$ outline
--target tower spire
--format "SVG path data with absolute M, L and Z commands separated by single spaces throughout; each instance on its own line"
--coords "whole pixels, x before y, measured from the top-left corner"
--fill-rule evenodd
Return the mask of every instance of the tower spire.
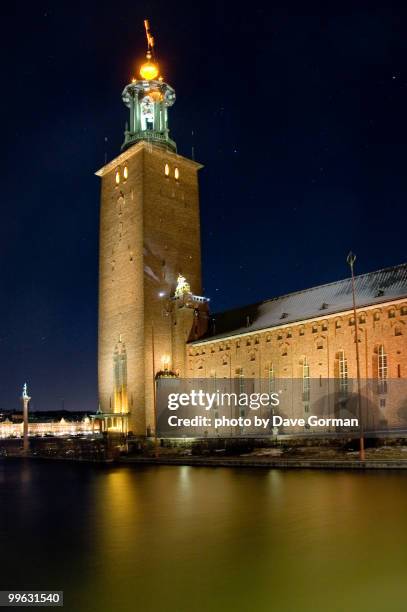
M 132 79 L 132 82 L 125 87 L 122 94 L 123 101 L 130 111 L 129 127 L 125 131 L 125 139 L 121 149 L 126 149 L 130 146 L 142 140 L 154 143 L 176 152 L 176 143 L 169 138 L 168 117 L 168 108 L 175 103 L 175 91 L 171 86 L 164 82 L 159 70 L 159 66 L 154 56 L 155 40 L 151 33 L 149 21 L 145 19 L 144 24 L 147 42 L 146 60 L 141 66 L 139 71 L 141 79 Z
M 154 46 L 154 37 L 151 35 L 149 22 L 148 18 L 144 20 L 144 25 L 146 34 L 148 49 L 147 53 L 148 51 L 152 54 Z

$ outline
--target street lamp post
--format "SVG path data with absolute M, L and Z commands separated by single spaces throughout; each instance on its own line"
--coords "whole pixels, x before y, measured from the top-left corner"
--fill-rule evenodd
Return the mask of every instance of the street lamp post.
M 356 309 L 355 287 L 354 274 L 354 264 L 356 260 L 356 255 L 350 251 L 347 258 L 347 263 L 349 264 L 351 271 L 352 293 L 355 330 L 356 361 L 357 371 L 358 402 L 359 427 L 360 439 L 359 437 L 360 447 L 359 454 L 361 462 L 365 460 L 364 435 L 362 413 L 361 388 L 360 365 L 359 350 L 358 323 Z

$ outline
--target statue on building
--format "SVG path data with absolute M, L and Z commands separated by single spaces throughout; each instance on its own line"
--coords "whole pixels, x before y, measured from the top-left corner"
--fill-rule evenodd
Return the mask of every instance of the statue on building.
M 181 297 L 182 295 L 191 293 L 190 285 L 187 281 L 185 277 L 183 275 L 179 274 L 177 280 L 177 285 L 175 291 L 175 297 Z

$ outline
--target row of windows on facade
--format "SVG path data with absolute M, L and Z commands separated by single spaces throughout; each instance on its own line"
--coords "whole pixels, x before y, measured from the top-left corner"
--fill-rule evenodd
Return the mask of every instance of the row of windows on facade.
M 116 168 L 115 177 L 115 182 L 118 186 L 123 179 L 124 183 L 128 178 L 129 174 L 128 167 L 129 166 L 125 165 L 122 170 L 120 167 Z
M 384 345 L 379 345 L 375 351 L 376 367 L 376 376 L 379 381 L 386 381 L 388 377 L 388 357 Z M 342 382 L 342 386 L 347 386 L 348 374 L 348 361 L 344 350 L 340 350 L 336 355 L 336 377 Z M 306 356 L 299 362 L 302 369 L 302 379 L 310 381 L 311 377 L 310 370 L 310 363 Z M 274 364 L 270 362 L 264 367 L 269 381 L 274 381 L 276 377 L 276 373 Z M 243 367 L 239 367 L 235 369 L 235 376 L 244 380 L 245 375 Z M 211 370 L 210 377 L 216 380 L 216 370 Z M 401 378 L 401 366 L 399 363 L 397 369 L 399 378 Z M 203 364 L 201 364 L 198 369 L 203 369 Z
M 115 181 L 116 185 L 120 184 L 123 179 L 124 183 L 128 178 L 129 174 L 128 167 L 129 166 L 125 165 L 122 170 L 120 167 L 116 168 L 115 177 Z M 164 167 L 164 173 L 166 177 L 170 177 L 170 167 L 167 162 Z M 174 177 L 177 182 L 180 176 L 179 169 L 178 167 L 174 167 Z
M 240 338 L 233 343 L 230 342 L 220 343 L 216 349 L 220 352 L 231 349 L 232 343 L 236 349 L 241 348 L 242 344 L 248 347 L 260 344 L 260 336 L 257 335 L 253 337 L 249 337 L 243 342 Z M 294 336 L 292 330 L 288 329 L 287 331 L 281 332 L 275 335 L 270 334 L 266 334 L 264 338 L 265 342 L 268 343 L 274 340 L 280 341 L 286 339 L 290 339 Z M 326 331 L 328 330 L 328 323 L 323 323 L 320 325 L 316 324 L 312 326 L 311 333 L 316 333 Z M 399 324 L 394 326 L 394 336 L 403 336 L 403 329 L 404 321 Z M 195 356 L 206 353 L 206 347 L 202 347 L 195 350 L 191 348 L 190 355 Z M 316 344 L 318 349 L 324 348 L 324 338 L 316 339 Z M 342 320 L 339 319 L 335 321 L 336 330 L 342 328 Z M 299 336 L 305 336 L 305 328 L 301 327 L 298 332 Z M 354 326 L 355 322 L 354 316 L 349 319 L 349 326 Z M 216 350 L 215 345 L 210 345 L 210 352 L 215 354 Z M 359 323 L 365 323 L 366 319 L 361 316 L 359 319 Z M 407 306 L 401 312 L 402 315 L 407 314 Z M 393 315 L 389 313 L 389 318 L 393 318 Z M 362 340 L 359 337 L 359 342 Z
M 170 175 L 170 167 L 168 163 L 166 163 L 164 167 L 164 173 L 166 177 L 169 177 Z M 179 173 L 179 169 L 180 168 L 176 167 L 174 169 L 174 177 L 178 182 L 180 174 Z

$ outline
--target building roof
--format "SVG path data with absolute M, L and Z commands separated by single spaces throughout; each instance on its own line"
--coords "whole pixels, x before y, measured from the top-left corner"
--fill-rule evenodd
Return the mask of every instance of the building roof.
M 213 315 L 211 329 L 203 338 L 194 342 L 210 341 L 235 335 L 252 332 L 342 312 L 353 308 L 352 299 L 352 287 L 351 278 L 288 294 L 255 304 L 227 311 Z M 355 276 L 355 283 L 356 305 L 358 309 L 398 299 L 407 298 L 407 264 L 402 264 L 397 266 Z

